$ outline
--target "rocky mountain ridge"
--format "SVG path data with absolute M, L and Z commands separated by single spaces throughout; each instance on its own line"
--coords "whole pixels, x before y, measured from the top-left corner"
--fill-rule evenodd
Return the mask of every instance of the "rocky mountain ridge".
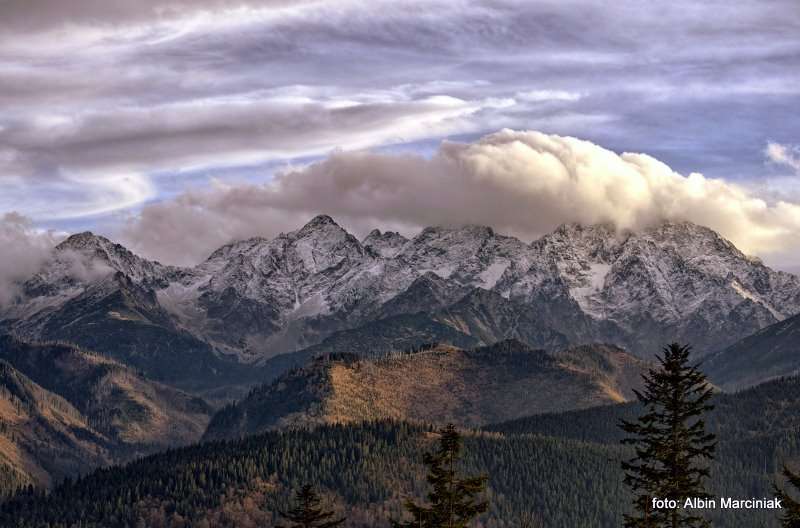
M 482 226 L 428 227 L 412 238 L 376 230 L 360 241 L 328 216 L 320 215 L 298 230 L 271 239 L 255 238 L 225 245 L 196 267 L 178 268 L 147 261 L 102 237 L 85 233 L 71 236 L 56 249 L 50 262 L 24 285 L 24 294 L 0 316 L 0 326 L 32 339 L 84 339 L 89 321 L 106 335 L 125 329 L 131 349 L 115 356 L 153 373 L 165 356 L 176 365 L 168 372 L 156 372 L 158 380 L 182 375 L 183 366 L 205 365 L 191 376 L 219 384 L 235 362 L 262 364 L 271 358 L 317 346 L 333 334 L 388 321 L 393 317 L 421 312 L 484 345 L 506 337 L 520 337 L 532 346 L 557 347 L 555 335 L 571 345 L 596 342 L 614 343 L 647 358 L 671 340 L 692 343 L 698 356 L 720 350 L 761 329 L 800 312 L 800 278 L 772 269 L 745 255 L 712 230 L 686 222 L 663 223 L 637 232 L 619 232 L 609 225 L 565 225 L 529 244 Z M 85 345 L 112 354 L 119 343 L 95 340 Z M 471 321 L 447 314 L 460 305 L 461 315 L 470 304 Z M 156 344 L 172 342 L 167 351 Z

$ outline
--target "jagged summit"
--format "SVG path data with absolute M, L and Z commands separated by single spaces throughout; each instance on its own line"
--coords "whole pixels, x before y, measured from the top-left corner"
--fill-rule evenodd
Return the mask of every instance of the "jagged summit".
M 102 235 L 98 235 L 90 231 L 85 231 L 70 236 L 64 240 L 55 247 L 55 252 L 77 251 L 94 255 L 105 259 L 111 263 L 127 260 L 128 261 L 151 262 L 155 265 L 161 265 L 156 261 L 148 261 L 136 255 L 121 244 L 112 241 Z
M 222 246 L 213 252 L 211 254 L 206 260 L 210 261 L 227 258 L 232 254 L 241 254 L 256 246 L 269 243 L 270 239 L 262 237 L 253 237 L 246 239 L 233 241 Z
M 56 249 L 78 249 L 90 247 L 96 247 L 113 244 L 112 242 L 103 236 L 97 235 L 90 231 L 85 231 L 71 235 L 56 246 Z
M 318 215 L 300 228 L 271 239 L 256 237 L 227 244 L 213 253 L 208 260 L 191 269 L 167 267 L 141 258 L 105 238 L 89 233 L 79 233 L 62 242 L 60 256 L 26 286 L 27 296 L 14 314 L 26 328 L 41 328 L 44 323 L 29 324 L 30 316 L 48 320 L 70 300 L 90 289 L 108 271 L 121 272 L 137 286 L 151 291 L 174 325 L 219 351 L 251 361 L 316 345 L 335 332 L 353 329 L 385 317 L 423 312 L 430 314 L 452 306 L 475 289 L 493 292 L 489 296 L 474 295 L 469 305 L 462 304 L 445 323 L 480 340 L 517 334 L 554 343 L 557 335 L 575 345 L 599 340 L 614 343 L 646 355 L 657 352 L 665 339 L 692 342 L 700 353 L 716 351 L 766 326 L 800 311 L 800 278 L 772 270 L 744 254 L 712 230 L 686 222 L 664 222 L 636 232 L 619 231 L 609 224 L 565 224 L 530 244 L 501 234 L 486 226 L 428 227 L 409 240 L 396 232 L 373 230 L 361 242 L 328 215 Z M 76 274 L 72 254 L 81 255 L 79 268 L 92 273 Z M 526 326 L 520 329 L 513 315 L 521 313 Z
M 397 232 L 387 231 L 382 233 L 379 229 L 373 229 L 361 242 L 365 248 L 370 248 L 376 252 L 381 256 L 389 258 L 394 257 L 409 240 Z
M 495 236 L 495 232 L 491 227 L 474 224 L 469 224 L 458 227 L 431 226 L 423 228 L 418 235 L 414 237 L 415 242 L 444 237 L 454 237 L 467 238 L 486 239 Z
M 138 282 L 151 286 L 164 286 L 181 273 L 181 269 L 173 266 L 166 266 L 156 261 L 152 261 L 138 256 L 122 245 L 114 242 L 103 236 L 87 231 L 70 236 L 55 247 L 52 257 L 32 280 L 39 282 L 51 283 L 57 281 L 88 283 L 101 278 L 111 272 L 119 272 Z
M 317 215 L 297 230 L 287 233 L 282 233 L 273 240 L 262 236 L 256 236 L 245 239 L 231 241 L 212 252 L 206 261 L 212 261 L 231 258 L 233 256 L 259 251 L 259 248 L 270 245 L 277 240 L 294 240 L 309 236 L 324 237 L 334 233 L 347 234 L 347 232 L 342 228 L 328 215 Z
M 578 236 L 595 235 L 608 236 L 613 233 L 620 232 L 614 224 L 609 222 L 601 222 L 593 224 L 586 224 L 575 222 L 567 222 L 559 225 L 552 231 L 551 235 L 570 236 Z
M 326 214 L 319 214 L 314 217 L 304 225 L 301 229 L 313 228 L 323 226 L 335 226 L 339 227 L 339 224 L 330 216 Z

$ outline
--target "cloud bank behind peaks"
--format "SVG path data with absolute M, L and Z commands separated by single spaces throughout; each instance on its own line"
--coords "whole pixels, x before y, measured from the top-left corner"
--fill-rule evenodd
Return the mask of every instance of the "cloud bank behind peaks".
M 590 223 L 611 222 L 621 229 L 635 230 L 665 220 L 687 220 L 715 229 L 745 252 L 763 255 L 790 247 L 800 248 L 800 205 L 783 201 L 769 203 L 740 186 L 697 174 L 681 175 L 650 155 L 629 153 L 618 154 L 585 140 L 531 131 L 517 131 L 505 129 L 468 144 L 444 142 L 433 157 L 365 152 L 338 152 L 303 169 L 283 173 L 264 185 L 222 186 L 210 191 L 184 194 L 176 199 L 146 207 L 139 218 L 127 227 L 126 238 L 140 251 L 168 262 L 185 263 L 200 260 L 216 247 L 230 240 L 258 235 L 270 236 L 296 227 L 313 215 L 324 211 L 358 233 L 375 226 L 396 228 L 409 234 L 426 225 L 482 224 L 530 240 L 566 222 Z

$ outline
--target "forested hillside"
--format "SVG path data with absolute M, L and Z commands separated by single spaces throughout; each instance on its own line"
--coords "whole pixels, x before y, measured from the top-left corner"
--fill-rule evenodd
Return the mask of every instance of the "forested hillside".
M 45 389 L 31 380 L 4 360 L 0 359 L 0 498 L 21 486 L 33 484 L 45 487 L 69 474 L 73 474 L 87 467 L 94 467 L 111 462 L 108 440 L 93 430 L 85 416 L 62 397 Z
M 800 373 L 800 313 L 767 327 L 745 338 L 722 351 L 708 358 L 704 363 L 704 367 L 713 381 L 726 390 L 733 390 L 751 386 L 776 377 Z
M 72 345 L 60 343 L 28 343 L 7 335 L 0 338 L 0 462 L 10 466 L 16 474 L 24 475 L 22 482 L 45 486 L 105 464 L 118 463 L 175 446 L 188 444 L 199 440 L 209 420 L 212 409 L 204 400 L 146 378 L 141 373 L 110 358 Z M 0 477 L 0 493 L 19 483 L 7 476 Z
M 400 516 L 403 497 L 425 495 L 421 454 L 435 441 L 432 428 L 388 421 L 343 425 L 324 425 L 312 430 L 281 430 L 233 441 L 202 444 L 149 457 L 126 466 L 98 471 L 79 481 L 58 487 L 50 496 L 21 495 L 1 508 L 0 521 L 22 527 L 65 527 L 81 518 L 87 526 L 190 526 L 211 527 L 270 526 L 275 520 L 275 511 L 286 506 L 291 492 L 305 482 L 315 483 L 338 511 L 348 515 L 348 526 L 388 526 L 388 519 Z M 488 474 L 490 509 L 476 527 L 515 527 L 521 515 L 529 511 L 539 514 L 548 528 L 618 527 L 629 502 L 618 463 L 630 454 L 617 444 L 616 420 L 635 411 L 635 405 L 620 405 L 524 419 L 488 428 L 495 431 L 466 432 L 465 471 Z M 717 459 L 712 468 L 711 488 L 716 494 L 735 497 L 769 496 L 782 463 L 800 456 L 799 414 L 800 379 L 781 380 L 734 395 L 718 395 L 710 424 L 721 440 Z M 768 510 L 716 511 L 716 525 L 728 528 L 778 527 L 776 515 Z
M 467 428 L 539 412 L 557 411 L 581 408 L 633 399 L 633 390 L 641 387 L 641 375 L 649 364 L 613 346 L 593 345 L 573 348 L 556 354 L 533 349 L 518 341 L 508 340 L 494 345 L 465 350 L 445 345 L 433 345 L 425 349 L 379 358 L 367 359 L 352 355 L 329 355 L 281 377 L 272 383 L 255 389 L 243 400 L 224 408 L 214 416 L 205 435 L 206 439 L 228 439 L 280 427 L 390 419 L 440 424 L 454 423 Z
M 349 517 L 348 526 L 388 526 L 388 519 L 400 517 L 402 499 L 407 495 L 420 496 L 425 492 L 421 452 L 430 448 L 435 438 L 430 429 L 397 422 L 378 422 L 355 425 L 326 425 L 311 431 L 276 431 L 238 441 L 203 444 L 149 457 L 124 467 L 98 471 L 80 481 L 60 486 L 49 497 L 21 496 L 1 508 L 0 522 L 23 527 L 34 526 L 65 527 L 81 519 L 86 527 L 133 526 L 215 526 L 236 527 L 262 525 L 271 527 L 277 507 L 285 507 L 292 489 L 306 482 L 316 483 Z M 513 526 L 521 513 L 529 509 L 537 511 L 554 527 L 607 526 L 617 525 L 625 505 L 617 461 L 622 451 L 618 448 L 550 438 L 508 437 L 482 433 L 467 436 L 465 470 L 489 474 L 491 511 L 480 521 L 482 526 Z

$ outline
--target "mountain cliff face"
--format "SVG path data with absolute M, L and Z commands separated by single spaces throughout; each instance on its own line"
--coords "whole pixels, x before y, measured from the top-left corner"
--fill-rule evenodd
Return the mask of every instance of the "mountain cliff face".
M 292 361 L 269 359 L 289 352 L 307 356 L 331 336 L 360 329 L 362 337 L 375 333 L 369 327 L 376 324 L 384 336 L 407 333 L 412 314 L 434 334 L 461 336 L 460 345 L 487 344 L 511 337 L 547 349 L 596 342 L 614 343 L 647 358 L 669 341 L 691 342 L 698 357 L 720 350 L 761 329 L 800 312 L 800 278 L 772 270 L 742 253 L 712 230 L 688 223 L 664 223 L 636 233 L 620 233 L 608 225 L 565 225 L 530 244 L 496 233 L 489 227 L 427 228 L 411 239 L 375 230 L 361 242 L 323 214 L 299 229 L 271 240 L 256 238 L 227 244 L 195 268 L 176 268 L 143 259 L 106 239 L 85 232 L 69 238 L 56 249 L 52 259 L 24 285 L 21 297 L 0 315 L 0 326 L 31 339 L 66 339 L 112 355 L 158 379 L 189 388 L 191 384 L 210 386 L 251 383 L 280 373 L 268 366 Z M 380 347 L 402 348 L 408 341 L 393 347 L 387 338 Z
M 352 354 L 339 354 L 318 359 L 308 366 L 288 373 L 271 384 L 255 389 L 243 400 L 220 411 L 213 419 L 204 437 L 208 439 L 234 438 L 275 428 L 364 421 L 388 418 L 442 424 L 451 422 L 464 426 L 475 426 L 535 413 L 567 410 L 626 401 L 633 397 L 632 388 L 641 388 L 641 375 L 648 364 L 615 347 L 602 345 L 585 346 L 554 354 L 532 349 L 516 341 L 504 341 L 491 346 L 465 350 L 443 345 L 411 353 L 393 355 L 379 359 L 364 359 Z
M 545 260 L 555 264 L 558 273 L 530 273 L 511 291 L 511 297 L 524 300 L 529 296 L 535 297 L 545 290 L 553 297 L 565 300 L 564 305 L 578 304 L 578 310 L 564 309 L 557 313 L 576 323 L 578 340 L 586 330 L 596 332 L 599 323 L 601 337 L 640 352 L 658 351 L 665 342 L 676 341 L 692 343 L 698 356 L 714 351 L 767 325 L 797 313 L 800 306 L 800 280 L 791 274 L 773 271 L 758 261 L 744 255 L 729 242 L 710 229 L 684 222 L 661 224 L 639 233 L 618 235 L 608 226 L 562 226 L 553 233 L 533 243 Z M 540 302 L 543 310 L 554 309 L 545 302 Z M 530 269 L 546 269 L 544 264 Z

